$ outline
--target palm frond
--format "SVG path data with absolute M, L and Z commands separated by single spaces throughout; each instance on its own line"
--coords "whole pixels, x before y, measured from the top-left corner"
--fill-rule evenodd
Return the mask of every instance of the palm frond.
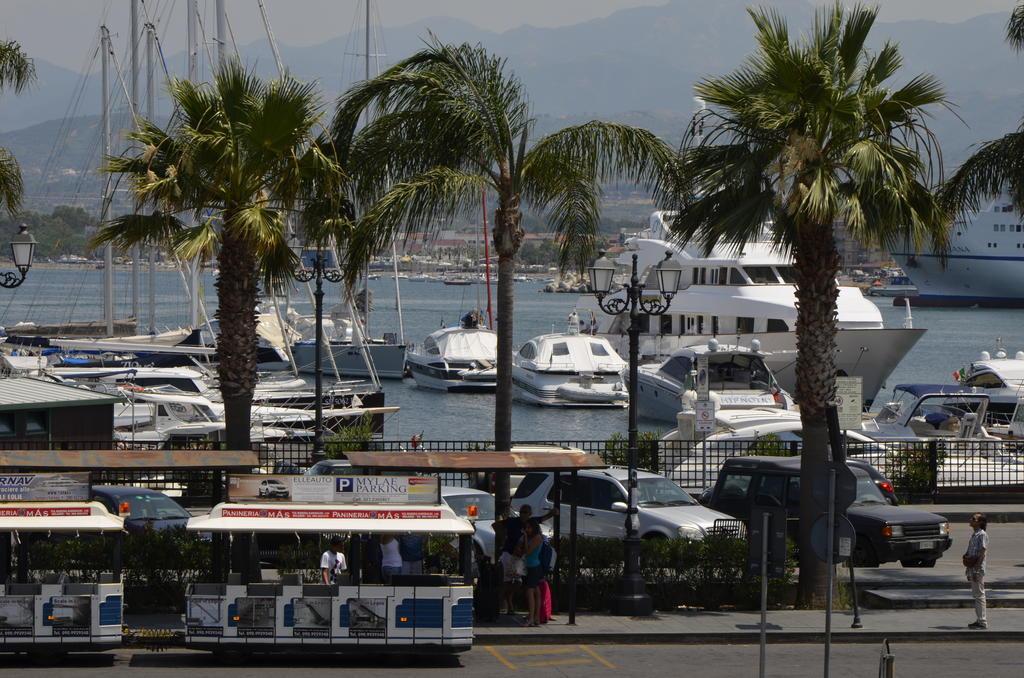
M 1002 190 L 1008 190 L 1019 210 L 1024 208 L 1024 131 L 1018 131 L 980 145 L 977 149 L 942 186 L 939 193 L 942 204 L 949 212 L 962 214 L 980 208 L 979 199 L 983 197 L 995 197 Z
M 1024 3 L 1018 3 L 1014 8 L 1007 23 L 1006 32 L 1006 39 L 1016 52 L 1024 50 Z
M 0 147 L 0 206 L 12 215 L 20 209 L 23 192 L 23 183 L 19 165 L 13 155 L 5 148 Z
M 90 246 L 97 247 L 108 243 L 122 250 L 126 250 L 136 245 L 150 245 L 174 247 L 175 238 L 186 226 L 175 215 L 163 212 L 155 212 L 151 214 L 126 214 L 104 223 L 90 242 Z
M 0 41 L 0 89 L 13 86 L 15 93 L 20 93 L 34 81 L 36 76 L 34 63 L 16 40 Z

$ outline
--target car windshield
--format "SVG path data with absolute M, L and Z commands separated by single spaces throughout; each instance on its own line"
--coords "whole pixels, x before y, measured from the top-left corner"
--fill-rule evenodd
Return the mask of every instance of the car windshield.
M 867 474 L 861 471 L 854 471 L 857 481 L 857 496 L 853 503 L 858 505 L 881 504 L 887 504 L 887 502 L 879 489 Z
M 459 517 L 470 517 L 480 520 L 494 520 L 494 500 L 493 496 L 485 494 L 468 494 L 462 495 L 443 496 L 444 500 Z M 471 516 L 470 511 L 471 506 L 476 506 L 476 514 Z
M 665 478 L 642 478 L 638 480 L 637 493 L 638 504 L 642 506 L 669 506 L 692 505 L 697 503 L 693 498 L 674 483 Z
M 130 520 L 155 520 L 178 519 L 188 519 L 191 515 L 173 500 L 161 494 L 139 494 L 135 495 L 123 495 L 114 498 L 117 505 L 128 501 L 130 514 L 126 517 Z

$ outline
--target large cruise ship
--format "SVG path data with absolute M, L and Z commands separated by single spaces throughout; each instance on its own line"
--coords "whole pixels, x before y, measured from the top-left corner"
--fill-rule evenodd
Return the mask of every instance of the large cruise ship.
M 643 361 L 662 360 L 678 348 L 705 344 L 713 337 L 730 344 L 749 346 L 757 339 L 766 361 L 782 388 L 791 392 L 795 390 L 796 318 L 794 274 L 790 255 L 766 241 L 748 243 L 740 252 L 730 245 L 718 246 L 706 257 L 699 245 L 682 246 L 669 240 L 666 220 L 672 213 L 657 211 L 650 216 L 648 229 L 628 239 L 618 264 L 628 266 L 635 251 L 642 277 L 669 252 L 684 268 L 681 287 L 665 316 L 641 316 L 642 328 L 640 350 Z M 923 335 L 924 329 L 885 328 L 880 310 L 855 287 L 841 285 L 838 303 L 837 369 L 842 374 L 862 377 L 865 403 L 869 405 L 892 371 Z M 593 310 L 598 333 L 606 336 L 623 356 L 628 350 L 628 313 L 613 317 L 603 313 L 592 295 L 584 295 L 577 304 L 585 321 Z
M 910 297 L 911 304 L 922 306 L 975 306 L 999 308 L 1024 308 L 1024 227 L 1021 216 L 1006 196 L 990 201 L 986 208 L 954 223 L 951 231 L 949 252 L 943 257 L 929 250 L 919 252 L 901 251 L 892 253 L 918 289 L 918 295 Z

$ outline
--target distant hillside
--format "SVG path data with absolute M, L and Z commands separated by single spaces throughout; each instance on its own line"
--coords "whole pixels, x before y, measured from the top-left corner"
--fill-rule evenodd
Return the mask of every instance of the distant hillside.
M 525 82 L 543 131 L 598 116 L 641 124 L 676 143 L 693 111 L 692 86 L 701 77 L 734 69 L 752 49 L 752 25 L 744 10 L 751 0 L 672 0 L 661 6 L 627 9 L 603 18 L 559 28 L 520 27 L 500 34 L 485 31 L 454 18 L 434 18 L 383 32 L 389 64 L 420 49 L 430 29 L 443 40 L 479 42 L 504 57 Z M 887 39 L 899 42 L 905 59 L 905 78 L 926 70 L 940 77 L 956 107 L 955 112 L 939 111 L 931 123 L 942 144 L 947 167 L 963 161 L 971 144 L 1006 133 L 1017 126 L 1024 111 L 1024 85 L 1020 58 L 1002 41 L 1006 14 L 989 14 L 953 25 L 920 20 L 878 24 L 873 34 L 875 48 Z M 11 147 L 25 168 L 30 192 L 98 191 L 98 179 L 90 183 L 74 173 L 97 166 L 98 78 L 91 75 L 80 90 L 81 76 L 38 59 L 39 82 L 29 94 L 18 97 L 6 93 L 0 101 L 0 131 L 0 144 Z M 349 36 L 344 36 L 310 47 L 280 46 L 284 61 L 298 78 L 319 80 L 327 101 L 333 101 L 341 88 L 361 76 L 361 65 L 354 63 Z M 773 0 L 796 32 L 809 25 L 814 9 L 806 0 Z M 240 47 L 244 60 L 263 75 L 274 75 L 273 58 L 265 41 Z M 85 117 L 71 121 L 67 143 L 54 146 L 65 137 L 57 134 L 73 96 L 78 99 L 77 114 Z M 167 56 L 173 71 L 185 61 L 181 53 Z

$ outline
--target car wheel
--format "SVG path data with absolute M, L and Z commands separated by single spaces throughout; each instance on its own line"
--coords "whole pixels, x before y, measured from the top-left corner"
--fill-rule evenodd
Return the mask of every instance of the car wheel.
M 855 567 L 878 567 L 880 563 L 873 546 L 867 538 L 863 535 L 857 535 L 857 540 L 852 559 Z

